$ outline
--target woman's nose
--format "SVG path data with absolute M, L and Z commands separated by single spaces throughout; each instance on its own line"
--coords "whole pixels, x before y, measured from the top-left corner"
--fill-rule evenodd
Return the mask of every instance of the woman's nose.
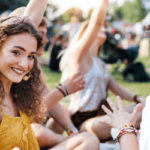
M 18 65 L 24 69 L 27 69 L 28 67 L 28 59 L 26 57 L 22 57 L 19 62 Z

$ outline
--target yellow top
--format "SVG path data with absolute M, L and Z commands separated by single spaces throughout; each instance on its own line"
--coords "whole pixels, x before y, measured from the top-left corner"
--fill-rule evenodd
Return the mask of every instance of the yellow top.
M 40 150 L 39 147 L 38 143 L 32 130 L 30 124 L 30 118 L 25 114 L 20 111 L 20 117 L 14 117 L 8 116 L 4 114 L 3 115 L 2 121 L 0 125 L 0 150 L 10 150 L 16 147 L 20 148 L 22 150 Z

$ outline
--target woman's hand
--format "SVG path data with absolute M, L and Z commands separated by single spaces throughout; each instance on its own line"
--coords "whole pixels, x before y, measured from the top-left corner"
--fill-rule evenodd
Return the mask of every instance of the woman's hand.
M 108 120 L 100 121 L 100 123 L 106 124 L 118 129 L 126 124 L 132 124 L 134 127 L 135 125 L 139 111 L 141 110 L 142 106 L 141 104 L 136 105 L 133 111 L 133 113 L 129 114 L 131 113 L 126 112 L 126 111 L 122 102 L 121 98 L 118 95 L 117 97 L 118 105 L 119 109 L 117 109 L 116 105 L 109 99 L 107 99 L 107 103 L 108 102 L 110 106 L 113 111 L 112 113 L 107 107 L 103 105 L 102 108 L 110 118 Z
M 79 72 L 75 74 L 71 77 L 65 80 L 63 83 L 66 87 L 70 95 L 71 94 L 72 94 L 80 90 L 84 89 L 85 80 L 84 82 L 83 77 L 83 75 Z

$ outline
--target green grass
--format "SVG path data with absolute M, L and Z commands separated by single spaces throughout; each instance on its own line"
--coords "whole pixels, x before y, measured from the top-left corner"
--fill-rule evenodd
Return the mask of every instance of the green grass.
M 136 94 L 144 97 L 148 96 L 150 92 L 150 82 L 137 83 L 133 82 L 128 82 L 123 80 L 121 75 L 118 71 L 118 73 L 114 73 L 113 76 L 116 81 L 119 85 Z M 60 80 L 61 76 L 61 73 L 57 72 L 54 72 L 50 71 L 48 67 L 42 67 L 44 74 L 44 78 L 47 85 L 51 90 L 55 88 L 58 84 Z M 148 57 L 146 58 L 138 58 L 136 61 L 138 62 L 139 61 L 143 63 L 146 68 L 146 69 L 150 76 L 150 58 Z M 110 92 L 108 92 L 108 96 L 116 103 L 116 99 L 114 95 Z M 61 101 L 67 105 L 68 107 L 69 103 L 69 97 L 67 97 L 61 100 Z M 115 65 L 109 65 L 109 70 L 111 74 Z M 131 102 L 125 101 L 124 100 L 124 104 L 127 105 L 131 104 Z M 47 58 L 47 53 L 44 53 L 44 54 L 43 58 Z M 124 68 L 123 64 L 120 68 Z

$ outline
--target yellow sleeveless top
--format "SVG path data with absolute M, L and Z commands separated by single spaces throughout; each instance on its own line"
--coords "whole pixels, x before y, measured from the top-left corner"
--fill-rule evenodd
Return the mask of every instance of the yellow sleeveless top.
M 2 121 L 0 125 L 0 150 L 10 150 L 16 147 L 20 148 L 22 150 L 40 150 L 39 147 L 38 143 L 37 141 L 30 125 L 30 118 L 25 114 L 20 111 L 20 117 L 14 117 L 8 116 L 3 113 L 3 116 Z

